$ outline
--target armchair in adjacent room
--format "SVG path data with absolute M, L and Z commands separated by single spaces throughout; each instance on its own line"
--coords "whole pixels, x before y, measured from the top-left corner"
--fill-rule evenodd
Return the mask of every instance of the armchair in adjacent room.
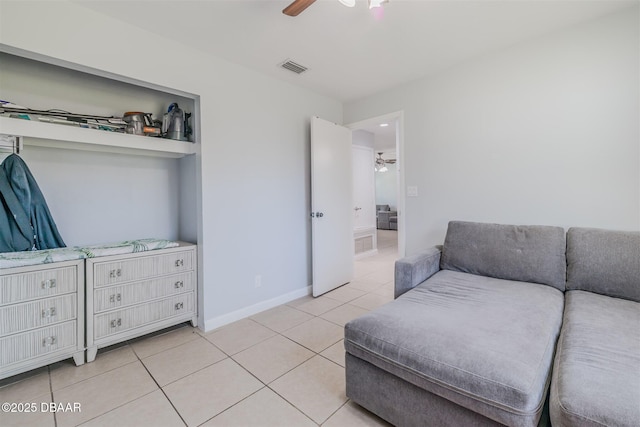
M 389 205 L 376 205 L 377 228 L 387 230 L 393 229 L 397 229 L 397 211 L 391 211 Z M 396 226 L 392 228 L 393 224 Z

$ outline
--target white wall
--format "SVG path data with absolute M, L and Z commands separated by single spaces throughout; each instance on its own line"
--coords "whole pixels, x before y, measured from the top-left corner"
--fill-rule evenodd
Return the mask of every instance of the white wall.
M 393 90 L 345 105 L 345 122 L 349 123 L 399 110 L 404 110 L 405 173 L 407 186 L 418 186 L 419 196 L 406 198 L 407 254 L 425 246 L 442 243 L 449 219 L 522 224 L 544 224 L 640 230 L 639 37 L 638 8 L 633 8 L 477 59 Z
M 395 164 L 386 164 L 388 170 L 385 172 L 375 172 L 375 205 L 386 204 L 390 206 L 392 210 L 398 210 L 397 197 L 397 169 Z M 388 157 L 388 155 L 383 155 L 383 158 Z
M 375 134 L 364 130 L 358 129 L 352 131 L 352 141 L 353 145 L 356 145 L 371 148 L 373 151 L 375 139 Z
M 179 238 L 178 221 L 178 194 L 179 174 L 177 161 L 170 159 L 102 153 L 98 154 L 80 151 L 45 148 L 28 146 L 21 155 L 34 175 L 43 193 L 59 231 L 67 246 L 86 245 L 150 237 L 174 239 Z
M 201 153 L 202 193 L 201 268 L 204 276 L 200 305 L 201 324 L 211 328 L 267 307 L 292 296 L 305 294 L 310 283 L 310 223 L 308 217 L 310 202 L 309 163 L 309 116 L 316 115 L 335 122 L 342 122 L 342 107 L 340 102 L 259 74 L 159 37 L 67 1 L 3 1 L 0 22 L 0 42 L 9 45 L 80 64 L 200 95 L 201 99 Z M 119 46 L 130 47 L 132 39 L 140 46 L 159 46 L 163 52 L 180 52 L 180 61 L 167 61 L 164 55 L 143 54 L 137 49 L 110 47 Z M 50 205 L 60 196 L 61 189 L 46 191 Z M 262 274 L 262 287 L 254 289 L 255 274 Z M 90 192 L 91 187 L 81 181 L 77 185 Z

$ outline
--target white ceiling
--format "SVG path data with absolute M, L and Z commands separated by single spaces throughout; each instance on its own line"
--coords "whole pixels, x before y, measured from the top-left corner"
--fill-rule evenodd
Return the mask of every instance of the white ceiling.
M 355 8 L 344 7 L 336 0 L 319 0 L 297 17 L 287 17 L 280 12 L 291 0 L 73 0 L 86 7 L 211 54 L 345 102 L 361 98 L 448 68 L 455 64 L 556 30 L 637 4 L 640 0 L 410 0 L 391 0 L 381 9 L 368 10 L 365 0 L 358 0 Z M 277 66 L 286 59 L 290 59 L 310 68 L 305 74 L 296 75 Z M 179 52 L 165 52 L 169 61 L 179 61 Z M 160 40 L 155 48 L 162 52 Z
M 353 129 L 368 131 L 374 135 L 374 151 L 388 153 L 395 152 L 396 148 L 396 129 L 397 123 L 395 119 L 391 120 L 384 118 L 379 119 L 377 118 L 373 118 L 363 122 Z M 380 126 L 382 123 L 389 125 L 384 127 Z M 384 156 L 385 158 L 389 158 L 389 156 Z

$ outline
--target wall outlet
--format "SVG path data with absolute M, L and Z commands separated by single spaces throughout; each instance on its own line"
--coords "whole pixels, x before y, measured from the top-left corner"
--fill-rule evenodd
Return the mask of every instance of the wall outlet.
M 254 279 L 254 284 L 255 288 L 258 288 L 262 286 L 262 280 L 261 275 L 256 275 Z

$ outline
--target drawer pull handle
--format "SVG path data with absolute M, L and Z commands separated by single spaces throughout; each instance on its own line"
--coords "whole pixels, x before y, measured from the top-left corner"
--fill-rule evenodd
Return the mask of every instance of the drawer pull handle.
M 120 302 L 122 298 L 120 293 L 116 294 L 114 294 L 110 296 L 110 302 L 113 303 L 117 301 L 118 302 Z
M 175 310 L 179 310 L 183 308 L 183 302 L 180 302 L 175 304 Z
M 118 320 L 112 320 L 110 323 L 111 327 L 114 328 L 120 326 L 121 326 L 122 323 L 121 318 L 116 319 Z
M 110 278 L 112 278 L 121 277 L 122 273 L 121 269 L 113 269 L 115 270 L 111 270 L 109 274 Z
M 176 267 L 180 267 L 184 266 L 184 260 L 182 259 L 178 259 L 180 260 L 176 260 L 175 265 Z
M 42 310 L 42 318 L 46 318 L 55 316 L 57 314 L 55 306 L 50 308 L 45 310 Z
M 50 336 L 42 339 L 42 344 L 44 347 L 49 346 L 56 344 L 57 340 L 56 336 Z
M 175 286 L 176 289 L 183 288 L 184 286 L 184 282 L 182 281 L 177 281 L 174 286 Z
M 42 289 L 46 289 L 55 288 L 56 286 L 56 279 L 48 279 L 50 280 L 46 280 L 42 281 Z

